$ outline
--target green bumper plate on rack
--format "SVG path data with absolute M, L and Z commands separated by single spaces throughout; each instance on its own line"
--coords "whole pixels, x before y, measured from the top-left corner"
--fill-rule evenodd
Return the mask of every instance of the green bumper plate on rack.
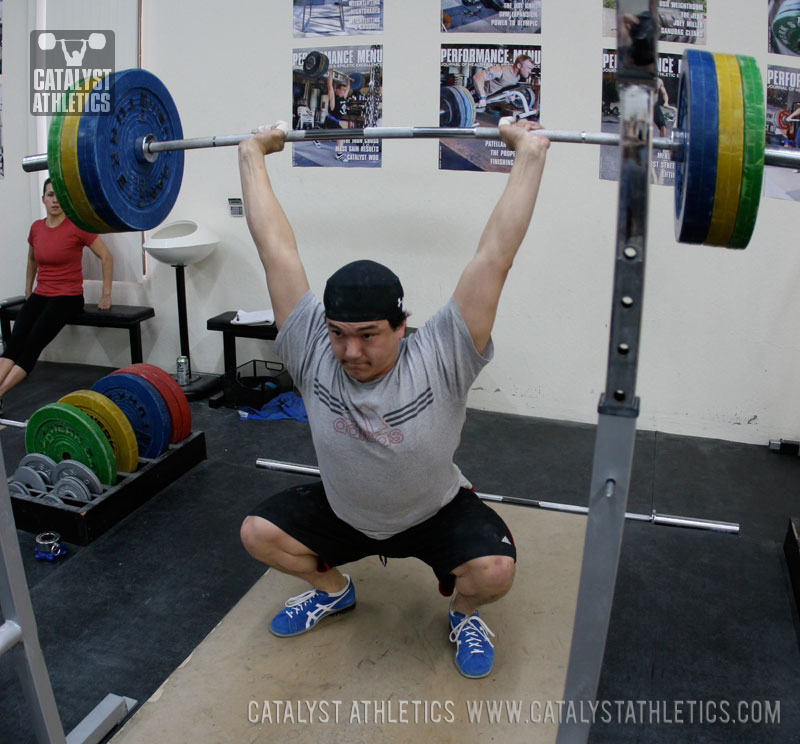
M 117 472 L 115 459 L 111 446 L 99 426 L 87 415 L 73 406 L 59 403 L 46 404 L 32 415 L 27 423 L 25 440 L 27 453 L 37 452 L 48 456 L 57 463 L 68 458 L 82 463 L 91 469 L 103 484 L 112 485 L 116 483 Z

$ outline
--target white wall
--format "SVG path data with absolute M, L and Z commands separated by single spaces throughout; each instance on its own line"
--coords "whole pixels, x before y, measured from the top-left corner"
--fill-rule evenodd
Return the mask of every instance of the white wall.
M 638 393 L 643 400 L 639 428 L 765 444 L 769 438 L 800 439 L 800 341 L 796 330 L 800 316 L 800 247 L 788 226 L 800 215 L 798 203 L 764 199 L 753 241 L 745 252 L 676 244 L 673 238 L 672 189 L 653 186 L 650 197 L 649 251 Z M 617 183 L 598 180 L 598 148 L 553 144 L 533 223 L 505 291 L 495 331 L 496 359 L 479 377 L 469 405 L 498 411 L 594 423 L 598 396 L 604 386 L 613 263 Z M 404 282 L 413 324 L 419 324 L 449 296 L 505 183 L 504 175 L 438 171 L 436 141 L 385 141 L 382 169 L 293 169 L 289 152 L 270 159 L 274 185 L 294 226 L 313 289 L 321 293 L 326 276 L 346 261 L 368 256 L 392 266 Z M 179 0 L 144 0 L 141 63 L 163 79 L 177 103 L 186 136 L 236 133 L 279 118 L 290 119 L 291 50 L 314 42 L 292 39 L 291 0 L 239 0 L 192 13 Z M 431 0 L 386 0 L 384 35 L 360 37 L 355 42 L 384 44 L 384 125 L 436 125 L 439 93 L 439 45 L 444 42 L 529 42 L 543 46 L 543 123 L 554 128 L 599 130 L 601 51 L 611 40 L 601 38 L 600 0 L 544 0 L 542 36 L 440 35 L 438 3 Z M 205 331 L 206 319 L 224 310 L 266 308 L 265 281 L 243 219 L 227 217 L 227 197 L 240 195 L 235 148 L 188 153 L 182 190 L 171 219 L 202 219 L 224 239 L 212 257 L 186 270 L 193 367 L 205 371 L 222 371 L 221 334 Z M 0 295 L 19 294 L 23 288 L 25 239 L 31 218 L 39 216 L 29 181 L 14 165 L 26 151 L 27 83 L 4 73 L 6 177 L 0 184 L 3 266 Z M 146 360 L 171 369 L 179 350 L 173 268 L 150 261 L 144 284 L 115 287 L 115 300 L 155 306 L 157 317 L 143 327 Z M 766 54 L 766 1 L 709 0 L 708 50 L 754 55 L 765 75 L 767 63 L 791 66 L 794 59 Z M 46 352 L 46 359 L 120 365 L 127 363 L 127 339 L 117 331 L 67 328 Z M 6 3 L 4 65 L 27 64 L 26 18 L 18 3 Z M 271 358 L 269 346 L 240 340 L 238 359 Z M 321 47 L 352 42 L 341 37 L 320 42 Z M 680 53 L 680 45 L 664 43 L 660 51 Z

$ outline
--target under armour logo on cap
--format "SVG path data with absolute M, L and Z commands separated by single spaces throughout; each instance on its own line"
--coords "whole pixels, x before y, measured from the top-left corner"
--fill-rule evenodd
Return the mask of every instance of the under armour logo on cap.
M 362 322 L 385 319 L 391 321 L 402 321 L 404 292 L 399 279 L 391 270 L 379 263 L 368 260 L 360 260 L 348 264 L 336 271 L 327 281 L 323 299 L 327 318 L 335 321 L 350 322 Z

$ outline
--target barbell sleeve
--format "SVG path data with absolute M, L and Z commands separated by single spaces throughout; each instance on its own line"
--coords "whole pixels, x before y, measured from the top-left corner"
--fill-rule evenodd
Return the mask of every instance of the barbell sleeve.
M 739 524 L 729 522 L 661 514 L 654 510 L 649 514 L 625 513 L 625 518 L 632 521 L 648 522 L 655 525 L 700 529 L 730 534 L 739 534 Z M 561 512 L 588 515 L 588 507 L 584 506 L 506 496 L 476 492 L 477 496 L 482 500 Z M 269 470 L 316 477 L 320 477 L 320 469 L 315 466 L 287 462 L 266 458 L 257 458 L 255 467 Z
M 19 421 L 0 418 L 0 426 L 5 426 L 25 429 L 27 426 L 27 421 L 23 422 Z

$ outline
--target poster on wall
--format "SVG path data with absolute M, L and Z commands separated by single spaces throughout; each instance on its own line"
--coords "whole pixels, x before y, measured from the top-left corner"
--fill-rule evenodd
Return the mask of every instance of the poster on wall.
M 295 49 L 293 53 L 292 106 L 292 128 L 297 130 L 330 129 L 341 133 L 341 137 L 334 140 L 299 142 L 293 143 L 293 165 L 299 167 L 380 167 L 382 160 L 381 139 L 347 139 L 347 129 L 382 126 L 382 45 L 367 46 L 350 46 L 312 49 Z
M 541 10 L 542 0 L 441 0 L 441 32 L 476 33 L 541 33 Z
M 707 9 L 707 0 L 658 0 L 658 13 L 661 29 L 659 40 L 689 44 L 706 45 Z M 602 28 L 603 36 L 617 38 L 617 5 L 616 0 L 602 0 Z
M 682 56 L 678 54 L 659 54 L 656 98 L 654 102 L 653 119 L 651 137 L 656 138 L 669 138 L 676 123 L 679 80 Z M 602 59 L 602 80 L 601 131 L 619 134 L 620 109 L 619 93 L 616 81 L 617 58 L 616 49 L 604 49 Z M 673 186 L 675 177 L 675 164 L 672 159 L 672 152 L 665 150 L 658 150 L 654 148 L 652 152 L 650 183 Z M 600 149 L 600 178 L 607 180 L 618 180 L 619 172 L 619 147 L 602 145 Z
M 539 121 L 541 82 L 541 47 L 508 45 L 442 45 L 440 75 L 440 127 L 497 127 L 501 117 L 512 116 Z M 450 139 L 439 140 L 439 168 L 443 170 L 456 170 L 508 172 L 513 164 L 513 151 L 507 150 L 502 140 Z
M 383 29 L 383 0 L 313 0 L 293 0 L 293 25 L 294 37 L 299 38 L 326 36 L 339 36 L 382 33 Z
M 795 0 L 767 0 L 768 6 L 768 51 L 772 53 L 800 56 L 800 3 Z
M 800 69 L 769 65 L 767 73 L 766 142 L 767 147 L 781 147 L 800 153 Z M 766 166 L 764 173 L 764 196 L 772 198 L 800 201 L 800 173 L 798 169 Z

